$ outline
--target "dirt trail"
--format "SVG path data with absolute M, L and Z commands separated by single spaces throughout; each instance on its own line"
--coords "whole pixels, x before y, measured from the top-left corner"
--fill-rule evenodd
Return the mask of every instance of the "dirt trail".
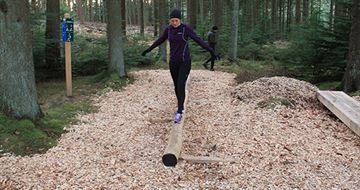
M 233 189 L 241 188 L 258 189 L 272 188 L 291 189 L 295 188 L 308 189 L 357 189 L 360 185 L 360 139 L 328 111 L 317 103 L 314 92 L 315 88 L 306 83 L 292 79 L 278 77 L 258 80 L 235 87 L 235 75 L 226 73 L 192 70 L 191 81 L 184 136 L 183 153 L 195 156 L 213 156 L 236 159 L 237 163 L 192 164 L 182 161 L 174 168 L 165 168 L 160 159 L 166 146 L 169 130 L 172 125 L 176 102 L 169 70 L 155 70 L 132 73 L 136 81 L 121 91 L 110 92 L 93 100 L 100 108 L 98 113 L 80 116 L 81 124 L 70 127 L 70 132 L 62 136 L 57 147 L 50 149 L 46 154 L 29 157 L 21 157 L 9 156 L 0 158 L 0 180 L 10 180 L 15 187 L 23 189 Z

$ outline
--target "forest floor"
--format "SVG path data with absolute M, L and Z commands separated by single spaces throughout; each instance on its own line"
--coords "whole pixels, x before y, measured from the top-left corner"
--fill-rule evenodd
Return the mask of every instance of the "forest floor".
M 236 189 L 240 188 L 259 189 L 275 188 L 286 189 L 357 189 L 360 185 L 360 138 L 334 116 L 316 100 L 315 92 L 317 88 L 306 82 L 284 77 L 261 78 L 252 82 L 247 82 L 237 85 L 236 75 L 217 71 L 192 70 L 189 86 L 189 98 L 186 108 L 187 116 L 184 126 L 184 140 L 182 153 L 194 156 L 211 156 L 236 159 L 231 163 L 223 162 L 208 164 L 196 164 L 181 160 L 175 168 L 164 167 L 161 158 L 166 145 L 170 128 L 174 125 L 173 120 L 176 102 L 171 78 L 168 70 L 147 70 L 130 73 L 136 81 L 119 91 L 111 91 L 96 97 L 92 101 L 98 108 L 98 112 L 78 116 L 79 122 L 67 128 L 68 133 L 62 135 L 57 145 L 45 153 L 31 156 L 8 156 L 0 157 L 0 181 L 13 187 L 21 189 L 203 189 Z

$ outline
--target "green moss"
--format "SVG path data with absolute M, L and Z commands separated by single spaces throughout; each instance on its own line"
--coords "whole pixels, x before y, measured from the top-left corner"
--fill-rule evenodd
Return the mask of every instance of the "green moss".
M 288 107 L 293 107 L 294 105 L 295 104 L 285 98 L 272 97 L 266 100 L 260 101 L 257 105 L 261 108 L 265 108 L 269 110 L 273 110 L 276 106 L 277 105 L 282 105 Z
M 31 153 L 36 153 L 43 152 L 46 148 L 50 148 L 49 143 L 53 143 L 54 140 L 47 136 L 45 132 L 36 126 L 34 122 L 25 119 L 23 120 L 18 120 L 10 118 L 5 117 L 4 115 L 0 114 L 0 136 L 1 152 L 11 152 L 18 155 L 23 155 Z
M 93 76 L 75 78 L 73 84 L 73 97 L 71 98 L 66 97 L 65 90 L 65 84 L 63 80 L 52 81 L 38 84 L 37 88 L 42 109 L 44 116 L 38 120 L 34 121 L 24 119 L 20 120 L 9 118 L 2 114 L 0 114 L 0 153 L 13 153 L 17 155 L 30 155 L 36 153 L 42 153 L 56 145 L 58 139 L 64 132 L 65 127 L 77 122 L 76 115 L 80 114 L 84 114 L 97 111 L 96 107 L 92 106 L 90 98 L 96 93 L 105 89 L 110 89 L 118 90 L 133 81 L 129 78 L 120 78 L 115 74 L 109 74 L 105 72 L 100 73 L 100 74 Z

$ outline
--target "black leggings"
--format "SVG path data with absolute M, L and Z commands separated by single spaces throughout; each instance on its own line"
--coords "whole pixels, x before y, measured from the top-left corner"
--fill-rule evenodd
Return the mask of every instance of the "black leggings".
M 186 82 L 191 68 L 191 61 L 185 61 L 187 62 L 179 61 L 170 61 L 169 65 L 170 69 L 170 72 L 174 83 L 175 91 L 178 102 L 178 108 L 177 112 L 180 113 L 182 113 L 184 109 L 185 93 Z

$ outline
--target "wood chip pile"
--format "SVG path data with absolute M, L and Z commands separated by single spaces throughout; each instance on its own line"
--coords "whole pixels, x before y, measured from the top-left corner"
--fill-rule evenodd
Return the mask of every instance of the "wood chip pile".
M 131 73 L 137 80 L 122 91 L 113 91 L 93 100 L 98 107 L 100 112 L 79 116 L 81 123 L 70 127 L 68 133 L 62 136 L 57 147 L 52 148 L 45 154 L 28 157 L 6 156 L 0 158 L 0 181 L 10 181 L 13 186 L 20 189 L 234 189 L 244 188 L 255 189 L 357 189 L 360 185 L 360 139 L 335 117 L 315 100 L 314 87 L 307 83 L 283 77 L 265 78 L 235 86 L 235 75 L 226 73 L 192 70 L 189 88 L 189 98 L 186 110 L 187 118 L 184 127 L 184 134 L 183 154 L 195 156 L 205 156 L 236 159 L 233 163 L 223 162 L 208 164 L 194 164 L 182 161 L 174 168 L 165 168 L 161 161 L 162 154 L 166 146 L 169 131 L 173 124 L 173 117 L 176 110 L 176 102 L 171 78 L 168 70 L 156 70 Z M 283 98 L 294 105 L 284 104 Z
M 246 82 L 241 84 L 236 87 L 236 97 L 243 101 L 247 102 L 256 100 L 279 99 L 283 99 L 288 101 L 293 106 L 298 106 L 302 107 L 313 106 L 317 102 L 316 93 L 318 89 L 309 83 L 291 78 L 281 77 L 273 77 L 269 78 L 261 78 L 257 80 L 250 82 Z
M 358 101 L 360 101 L 360 96 L 354 96 L 353 98 Z

